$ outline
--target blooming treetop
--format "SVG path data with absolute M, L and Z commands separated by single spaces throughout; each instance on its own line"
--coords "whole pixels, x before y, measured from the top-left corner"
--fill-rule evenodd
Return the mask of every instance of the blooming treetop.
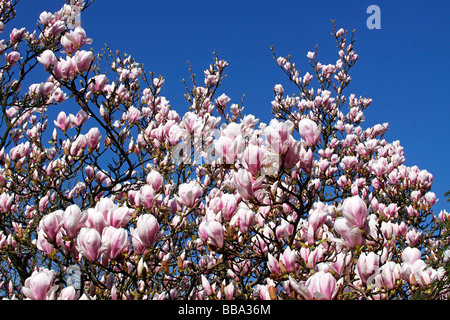
M 363 128 L 364 110 L 370 106 L 372 99 L 344 93 L 351 80 L 350 70 L 359 58 L 354 49 L 354 36 L 343 29 L 333 30 L 339 52 L 334 63 L 328 64 L 318 60 L 317 49 L 306 56 L 312 69 L 303 74 L 290 57 L 278 57 L 272 49 L 277 64 L 289 79 L 295 92 L 290 97 L 283 85 L 275 84 L 272 105 L 273 118 L 267 125 L 254 115 L 243 113 L 244 108 L 219 91 L 228 63 L 215 55 L 213 63 L 204 72 L 204 83 L 187 85 L 189 110 L 181 114 L 174 110 L 162 93 L 164 78 L 148 74 L 131 56 L 105 49 L 101 55 L 88 48 L 92 41 L 75 18 L 92 3 L 70 0 L 57 12 L 41 12 L 37 30 L 13 29 L 1 41 L 0 79 L 2 115 L 0 145 L 0 292 L 4 299 L 343 299 L 448 298 L 448 246 L 449 214 L 445 211 L 433 215 L 432 207 L 437 200 L 431 189 L 433 175 L 425 170 L 404 165 L 404 153 L 399 141 L 388 142 L 382 137 L 388 129 L 388 123 Z M 4 31 L 15 15 L 15 1 L 0 0 L 0 29 Z M 26 87 L 25 81 L 34 70 L 47 73 L 41 80 Z

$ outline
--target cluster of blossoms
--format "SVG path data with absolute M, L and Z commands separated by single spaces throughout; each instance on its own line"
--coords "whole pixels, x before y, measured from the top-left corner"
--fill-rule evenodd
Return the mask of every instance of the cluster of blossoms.
M 306 54 L 313 71 L 302 75 L 290 58 L 273 57 L 299 93 L 289 97 L 281 84 L 274 85 L 273 119 L 267 124 L 243 112 L 244 106 L 232 102 L 226 94 L 216 95 L 228 63 L 216 57 L 204 74 L 204 83 L 198 85 L 195 79 L 185 96 L 190 106 L 186 113 L 180 115 L 161 94 L 164 78 L 145 73 L 142 66 L 130 56 L 105 50 L 103 55 L 96 55 L 86 47 L 92 42 L 76 17 L 92 3 L 78 0 L 70 0 L 56 13 L 43 12 L 38 20 L 39 32 L 16 28 L 0 44 L 5 57 L 0 72 L 2 119 L 0 145 L 0 295 L 8 299 L 375 299 L 415 298 L 446 299 L 449 293 L 448 254 L 450 216 L 445 210 L 435 215 L 431 209 L 437 200 L 431 189 L 433 175 L 425 170 L 404 165 L 404 153 L 399 141 L 389 142 L 382 138 L 388 128 L 387 122 L 363 129 L 364 111 L 373 100 L 343 93 L 351 80 L 349 71 L 359 58 L 353 49 L 354 37 L 342 29 L 333 31 L 339 50 L 337 63 L 325 65 L 317 60 L 317 51 Z M 1 30 L 15 15 L 14 2 L 2 0 L 0 5 Z M 25 76 L 35 69 L 46 72 L 49 78 L 23 90 Z M 106 61 L 109 72 L 101 72 Z M 319 87 L 312 88 L 314 79 Z

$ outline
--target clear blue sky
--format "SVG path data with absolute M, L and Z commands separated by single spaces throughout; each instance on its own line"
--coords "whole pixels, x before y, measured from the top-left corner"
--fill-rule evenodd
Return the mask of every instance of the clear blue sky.
M 337 59 L 336 43 L 330 35 L 332 29 L 331 19 L 336 20 L 337 26 L 356 31 L 356 52 L 361 56 L 351 75 L 353 80 L 349 90 L 358 96 L 371 97 L 374 101 L 367 111 L 364 127 L 389 121 L 390 129 L 385 137 L 387 141 L 399 140 L 405 150 L 406 166 L 416 165 L 434 174 L 433 190 L 440 200 L 434 207 L 436 212 L 449 207 L 442 193 L 450 189 L 450 148 L 448 123 L 450 119 L 449 84 L 450 62 L 450 1 L 399 1 L 359 0 L 337 1 L 329 0 L 307 1 L 295 0 L 273 1 L 179 1 L 97 0 L 82 16 L 82 24 L 88 36 L 94 39 L 93 46 L 97 53 L 106 42 L 113 50 L 117 49 L 130 54 L 145 65 L 146 70 L 165 77 L 166 81 L 163 93 L 178 112 L 183 112 L 188 106 L 183 97 L 185 90 L 180 79 L 189 77 L 186 61 L 190 61 L 199 78 L 212 61 L 212 50 L 217 50 L 219 57 L 229 62 L 228 76 L 219 94 L 225 92 L 236 103 L 246 93 L 245 112 L 254 114 L 264 121 L 269 121 L 273 86 L 286 80 L 273 59 L 269 47 L 273 44 L 278 55 L 292 55 L 297 66 L 304 72 L 309 71 L 306 55 L 317 43 L 322 63 L 334 63 Z M 41 10 L 56 11 L 64 1 L 46 0 L 22 0 L 18 7 L 19 15 L 29 20 L 22 25 L 33 26 Z M 366 27 L 367 7 L 373 3 L 381 8 L 381 30 L 370 30 Z M 285 86 L 286 93 L 296 92 L 293 86 Z

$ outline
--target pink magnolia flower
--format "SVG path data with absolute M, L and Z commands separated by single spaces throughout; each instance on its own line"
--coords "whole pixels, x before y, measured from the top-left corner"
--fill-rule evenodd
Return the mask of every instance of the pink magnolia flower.
M 274 87 L 274 91 L 279 94 L 282 94 L 284 91 L 284 89 L 282 85 L 280 84 L 276 84 Z
M 348 220 L 350 224 L 357 226 L 362 229 L 365 227 L 368 215 L 368 209 L 364 201 L 357 195 L 352 197 L 345 199 L 343 205 L 343 213 L 344 217 Z
M 367 254 L 363 251 L 360 256 L 356 265 L 356 271 L 359 277 L 364 284 L 371 282 L 371 279 L 374 279 L 377 274 L 379 267 L 379 257 L 375 252 L 370 252 Z
M 37 248 L 42 251 L 48 254 L 52 254 L 54 251 L 54 246 L 48 242 L 47 237 L 43 229 L 38 229 L 36 243 L 35 243 Z M 61 233 L 58 233 L 55 242 L 59 243 L 61 239 Z
M 147 183 L 152 186 L 153 190 L 158 191 L 161 187 L 163 184 L 163 178 L 161 174 L 157 171 L 156 170 L 152 170 L 147 176 L 146 179 Z
M 74 68 L 77 73 L 81 73 L 89 71 L 90 66 L 94 59 L 94 56 L 92 51 L 87 51 L 83 50 L 81 51 L 77 51 L 73 57 L 72 59 Z
M 19 52 L 15 51 L 9 52 L 11 53 L 6 54 L 6 61 L 10 66 L 14 66 L 18 61 L 22 59 L 22 58 Z
M 315 269 L 316 265 L 323 257 L 324 250 L 322 246 L 319 246 L 312 250 L 308 247 L 302 247 L 300 248 L 299 255 L 306 263 L 307 268 L 311 269 Z
M 359 227 L 350 223 L 347 219 L 342 217 L 338 217 L 335 221 L 334 228 L 339 235 L 344 239 L 344 244 L 350 246 L 348 247 L 354 248 L 363 244 L 365 240 L 363 235 L 362 235 Z
M 225 127 L 221 129 L 222 136 L 225 136 L 233 140 L 234 140 L 240 136 L 242 135 L 242 124 L 239 124 L 235 122 L 231 122 Z
M 336 294 L 338 289 L 336 279 L 328 272 L 319 271 L 314 274 L 306 281 L 306 285 L 313 296 L 321 300 L 332 300 Z
M 30 277 L 26 279 L 22 290 L 24 294 L 28 299 L 35 300 L 51 300 L 55 299 L 55 292 L 58 287 L 57 285 L 53 286 L 53 282 L 56 275 L 56 271 L 45 269 L 33 271 Z
M 95 76 L 89 80 L 88 88 L 91 92 L 96 93 L 103 91 L 108 82 L 106 75 L 102 74 Z
M 307 53 L 307 57 L 312 60 L 314 59 L 315 55 L 315 53 L 310 51 Z
M 210 221 L 205 223 L 205 230 L 208 237 L 213 245 L 218 248 L 222 248 L 224 244 L 224 232 L 222 224 L 217 221 Z
M 60 103 L 66 100 L 67 99 L 67 95 L 59 88 L 56 88 L 53 92 L 52 96 L 51 97 L 52 101 L 54 101 L 56 103 Z
M 74 78 L 77 72 L 75 64 L 71 57 L 66 57 L 65 61 L 62 59 L 57 62 L 54 68 L 54 74 L 56 78 L 66 80 Z
M 433 282 L 434 280 L 441 279 L 444 275 L 445 274 L 444 267 L 440 267 L 437 271 L 431 267 L 424 266 L 419 268 L 416 272 L 417 275 L 415 277 L 419 286 L 427 286 Z M 416 264 L 420 261 L 416 261 L 416 263 L 414 264 Z
M 49 197 L 47 196 L 45 196 L 39 200 L 39 212 L 44 213 L 46 210 L 48 206 L 49 202 Z M 1 197 L 0 200 L 1 202 Z
M 86 37 L 86 34 L 84 29 L 80 27 L 76 27 L 75 29 L 67 33 L 66 32 L 62 38 L 61 36 L 61 44 L 66 52 L 67 54 L 71 54 L 79 50 L 84 44 L 88 44 L 92 43 L 92 39 Z
M 401 269 L 399 265 L 393 261 L 388 261 L 382 266 L 381 266 L 379 275 L 375 278 L 376 281 L 379 287 L 384 287 L 389 290 L 393 290 L 397 283 L 396 282 L 401 279 Z
M 89 148 L 94 150 L 98 148 L 99 147 L 99 143 L 102 137 L 98 128 L 96 127 L 93 128 L 92 127 L 86 135 L 87 141 Z
M 219 139 L 214 141 L 215 150 L 217 154 L 220 158 L 224 164 L 235 164 L 236 157 L 240 150 L 243 137 L 239 136 L 234 139 L 222 135 Z
M 208 239 L 208 235 L 206 229 L 206 221 L 204 220 L 199 224 L 198 231 L 198 235 L 200 239 L 204 242 L 206 242 Z
M 150 185 L 145 185 L 140 189 L 139 194 L 140 205 L 142 205 L 146 209 L 152 209 L 155 198 L 155 193 L 153 187 Z
M 268 260 L 267 265 L 269 269 L 272 274 L 280 274 L 279 265 L 278 261 L 269 251 L 268 256 Z
M 341 28 L 336 32 L 335 36 L 336 34 L 336 37 L 340 37 L 344 34 L 344 30 L 345 29 Z
M 95 208 L 96 210 L 101 212 L 105 218 L 106 219 L 108 215 L 109 210 L 113 208 L 115 205 L 113 201 L 109 198 L 105 197 L 101 197 L 103 198 L 100 198 L 95 206 Z
M 245 233 L 249 232 L 249 229 L 251 225 L 252 225 L 254 221 L 255 215 L 254 211 L 244 207 L 240 207 L 235 216 L 237 220 L 239 225 L 239 229 L 241 233 Z
M 179 125 L 175 124 L 173 125 L 172 125 L 167 133 L 167 136 L 169 141 L 172 146 L 174 146 L 178 144 L 182 136 L 183 131 L 180 127 Z
M 127 248 L 129 244 L 128 239 L 128 234 L 126 230 L 122 228 L 117 228 L 110 226 L 103 229 L 102 236 L 102 246 L 106 248 L 105 250 L 106 256 L 110 259 L 116 259 L 119 255 L 121 253 Z
M 226 287 L 225 285 L 224 292 L 225 296 L 228 300 L 232 300 L 236 290 L 235 286 L 233 282 L 230 282 Z
M 79 294 L 73 286 L 69 286 L 67 287 L 62 289 L 59 295 L 58 299 L 61 300 L 76 300 L 79 298 Z
M 72 121 L 75 118 L 65 115 L 67 114 L 63 111 L 61 111 L 58 115 L 56 120 L 54 122 L 55 126 L 62 131 L 65 132 L 69 129 L 71 129 L 74 125 Z
M 417 229 L 413 228 L 407 232 L 406 235 L 406 242 L 411 246 L 415 246 L 420 241 L 423 236 L 423 235 L 422 231 L 417 231 Z
M 16 161 L 28 155 L 28 154 L 30 150 L 30 143 L 27 141 L 26 143 L 22 143 L 12 148 L 9 153 L 11 160 Z
M 436 194 L 433 192 L 427 192 L 424 196 L 425 200 L 429 207 L 431 207 L 437 202 L 436 199 Z
M 296 270 L 295 261 L 296 263 L 297 257 L 297 253 L 293 250 L 291 250 L 288 246 L 284 251 L 280 258 L 280 260 L 283 264 L 288 272 L 295 272 Z
M 304 170 L 307 172 L 310 172 L 313 164 L 313 154 L 311 149 L 309 147 L 307 151 L 303 146 L 302 146 L 300 150 L 299 157 L 299 166 Z
M 90 208 L 86 210 L 88 217 L 86 222 L 86 226 L 93 228 L 99 232 L 100 234 L 102 231 L 107 225 L 106 219 L 103 213 L 94 208 Z
M 73 239 L 76 237 L 78 231 L 84 224 L 88 217 L 87 211 L 82 212 L 78 206 L 74 204 L 66 208 L 63 215 L 64 222 L 63 227 L 64 225 L 65 234 L 68 238 Z
M 80 253 L 82 255 L 86 258 L 91 261 L 96 261 L 105 250 L 106 248 L 102 246 L 102 241 L 100 233 L 96 229 L 83 227 L 85 228 L 81 228 L 77 238 L 77 244 L 76 248 Z
M 221 106 L 224 107 L 229 103 L 231 99 L 227 96 L 227 95 L 223 94 L 216 99 L 216 103 Z
M 392 217 L 398 217 L 398 214 L 397 214 L 400 209 L 396 203 L 390 203 L 383 211 L 387 218 L 389 219 Z
M 202 197 L 203 192 L 201 188 L 197 182 L 193 181 L 192 182 L 186 183 L 181 184 L 178 191 L 179 201 L 188 207 L 192 207 L 196 204 L 197 204 L 200 199 L 201 195 Z
M 72 122 L 75 126 L 80 127 L 87 121 L 90 117 L 85 111 L 81 109 L 72 120 Z
M 221 198 L 222 208 L 221 210 L 223 219 L 226 221 L 230 221 L 236 212 L 237 208 L 237 203 L 236 198 L 234 195 L 230 194 L 223 194 Z
M 289 169 L 295 166 L 300 160 L 300 156 L 302 152 L 303 147 L 301 141 L 297 141 L 292 138 L 291 146 L 287 149 L 286 155 L 284 159 L 284 167 L 288 169 Z
M 45 68 L 46 69 L 50 69 L 57 64 L 58 61 L 55 55 L 51 50 L 48 49 L 41 53 L 41 54 L 37 59 Z
M 187 112 L 183 117 L 180 127 L 185 129 L 190 133 L 188 134 L 192 135 L 199 131 L 198 130 L 202 128 L 202 119 L 196 114 L 192 112 Z
M 262 161 L 264 158 L 264 152 L 262 148 L 254 144 L 249 144 L 247 148 L 245 149 L 243 154 L 245 163 L 248 170 L 252 175 L 256 175 L 259 171 L 261 167 Z
M 398 226 L 396 223 L 392 223 L 391 221 L 385 222 L 386 221 L 382 221 L 380 230 L 383 236 L 386 240 L 390 240 L 395 238 L 397 236 Z
M 9 195 L 5 192 L 3 192 L 0 196 L 0 212 L 6 213 L 10 210 L 14 200 L 14 196 L 13 194 Z
M 106 220 L 109 225 L 118 228 L 125 227 L 131 218 L 134 211 L 134 209 L 131 209 L 126 206 L 122 206 L 114 205 L 113 207 L 109 209 L 107 215 Z
M 151 214 L 145 214 L 138 217 L 137 222 L 137 228 L 136 226 L 137 233 L 142 244 L 146 248 L 151 248 L 159 231 L 159 225 L 157 219 Z
M 282 219 L 280 224 L 276 227 L 275 234 L 276 234 L 276 238 L 280 240 L 288 237 L 294 232 L 294 225 L 286 220 L 284 219 Z
M 309 300 L 317 299 L 322 300 L 332 300 L 337 293 L 338 288 L 336 279 L 329 273 L 322 271 L 318 271 L 309 278 L 304 285 L 301 284 L 294 279 L 289 275 L 289 283 L 291 287 L 301 295 L 304 299 Z
M 205 292 L 206 296 L 210 296 L 210 295 L 214 294 L 214 292 L 211 286 L 211 285 L 204 275 L 202 273 L 201 278 L 202 286 Z
M 144 246 L 142 242 L 136 229 L 134 228 L 130 228 L 131 242 L 132 243 L 133 253 L 139 255 L 144 254 L 147 248 Z
M 11 31 L 10 35 L 10 39 L 11 43 L 16 43 L 22 40 L 25 35 L 25 29 L 24 27 L 20 29 L 15 28 Z
M 317 202 L 314 206 L 313 209 L 310 210 L 309 214 L 308 223 L 311 228 L 315 231 L 323 224 L 326 222 L 328 215 L 328 209 L 326 205 L 321 202 Z
M 253 196 L 254 195 L 253 190 L 253 185 L 255 181 L 251 175 L 251 173 L 245 169 L 242 168 L 238 170 L 238 171 L 234 176 L 234 181 L 237 189 L 242 198 L 246 200 L 250 200 Z
M 50 12 L 44 11 L 40 14 L 39 18 L 39 22 L 40 22 L 45 26 L 55 22 L 55 16 Z
M 421 259 L 421 255 L 422 255 L 419 249 L 414 247 L 407 247 L 403 250 L 402 257 L 402 261 L 408 263 L 408 264 L 412 264 L 418 260 Z
M 127 118 L 130 123 L 133 124 L 138 122 L 141 116 L 141 112 L 136 107 L 132 106 L 128 108 L 127 113 Z
M 276 119 L 272 119 L 269 124 L 265 129 L 265 133 L 270 149 L 274 152 L 278 154 L 285 154 L 289 147 L 291 142 L 292 142 L 291 137 L 291 133 L 295 125 L 289 120 L 284 122 L 280 122 Z
M 321 134 L 321 125 L 317 125 L 313 120 L 307 118 L 303 118 L 299 123 L 299 132 L 303 139 L 313 146 L 317 144 L 319 142 Z
M 57 235 L 64 223 L 64 221 L 63 217 L 64 211 L 60 210 L 58 210 L 50 213 L 42 218 L 39 224 L 39 229 L 43 231 L 48 240 L 55 241 Z

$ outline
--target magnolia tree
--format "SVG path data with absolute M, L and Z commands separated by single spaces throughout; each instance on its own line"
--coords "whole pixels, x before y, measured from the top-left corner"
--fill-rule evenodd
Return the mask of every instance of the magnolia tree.
M 433 177 L 428 171 L 404 165 L 404 153 L 399 141 L 389 142 L 383 139 L 388 123 L 363 128 L 364 112 L 373 100 L 343 93 L 351 79 L 349 72 L 359 57 L 354 50 L 354 35 L 341 29 L 332 32 L 339 51 L 335 63 L 325 64 L 318 60 L 317 49 L 307 54 L 311 73 L 302 74 L 289 57 L 278 57 L 272 49 L 277 64 L 288 77 L 296 93 L 289 96 L 281 84 L 274 85 L 273 118 L 267 125 L 251 114 L 244 114 L 242 103 L 232 103 L 227 95 L 218 93 L 228 63 L 216 56 L 199 83 L 191 73 L 192 83 L 186 84 L 189 109 L 183 114 L 177 113 L 161 93 L 164 79 L 147 72 L 130 56 L 106 50 L 97 54 L 88 48 L 91 41 L 77 18 L 92 2 L 70 0 L 57 12 L 41 12 L 36 30 L 8 27 L 16 15 L 15 0 L 0 3 L 0 22 L 3 38 L 0 42 L 0 105 L 2 109 L 0 147 L 0 293 L 3 299 L 261 299 L 279 300 L 298 299 L 340 299 L 447 298 L 449 291 L 448 269 L 449 215 L 446 211 L 435 214 L 431 208 L 437 200 L 431 189 Z

